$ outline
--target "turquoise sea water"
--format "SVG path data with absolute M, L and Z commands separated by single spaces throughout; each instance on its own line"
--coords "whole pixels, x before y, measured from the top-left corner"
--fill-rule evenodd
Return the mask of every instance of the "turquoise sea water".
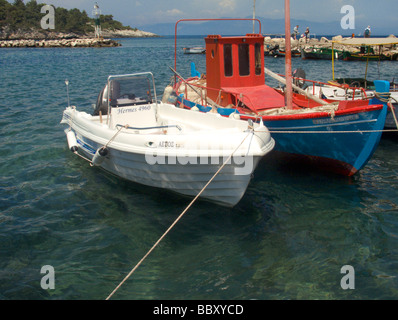
M 123 181 L 87 164 L 68 150 L 63 126 L 59 124 L 67 101 L 65 79 L 69 80 L 70 102 L 88 113 L 108 75 L 149 71 L 154 72 L 159 98 L 172 76 L 169 66 L 174 66 L 174 38 L 122 39 L 122 48 L 36 48 L 1 49 L 0 54 L 1 87 L 0 138 L 0 299 L 105 299 L 185 208 L 191 200 L 173 194 Z M 198 201 L 115 295 L 113 299 L 392 299 L 398 299 L 398 139 L 396 135 L 383 136 L 375 155 L 360 173 L 350 178 L 320 172 L 273 153 L 262 160 L 242 201 L 233 210 Z M 189 62 L 194 61 L 199 71 L 205 71 L 205 57 L 201 55 L 183 55 L 182 47 L 204 44 L 201 38 L 185 37 L 178 40 L 178 70 L 185 76 L 189 76 Z M 330 61 L 305 61 L 293 58 L 293 68 L 302 67 L 309 78 L 326 81 L 332 77 Z M 391 80 L 398 77 L 398 62 L 370 62 L 369 78 Z M 336 67 L 336 76 L 363 76 L 365 63 L 338 61 Z M 41 268 L 46 265 L 54 266 L 55 274 L 55 289 L 41 289 Z M 351 265 L 355 271 L 355 289 L 343 290 L 340 285 L 343 265 Z M 284 73 L 284 60 L 266 57 L 266 66 L 275 72 Z

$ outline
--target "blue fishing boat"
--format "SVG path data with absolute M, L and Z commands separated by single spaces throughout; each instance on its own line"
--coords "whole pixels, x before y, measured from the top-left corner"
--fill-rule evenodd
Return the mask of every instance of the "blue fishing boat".
M 277 143 L 275 150 L 286 152 L 307 157 L 311 161 L 319 167 L 344 175 L 351 176 L 364 167 L 375 151 L 378 146 L 386 117 L 387 107 L 382 107 L 376 99 L 365 107 L 363 103 L 354 103 L 348 100 L 345 111 L 344 103 L 340 103 L 333 117 L 329 112 L 310 113 L 306 115 L 288 115 L 263 117 L 264 124 L 268 127 Z
M 341 101 L 330 104 L 320 99 L 313 98 L 321 105 L 314 107 L 304 107 L 295 102 L 286 104 L 285 95 L 264 84 L 265 74 L 263 42 L 265 38 L 259 33 L 236 37 L 223 37 L 219 35 L 210 35 L 205 38 L 206 46 L 206 76 L 183 79 L 180 75 L 173 88 L 174 92 L 177 97 L 177 103 L 180 107 L 205 112 L 217 112 L 223 116 L 238 117 L 242 120 L 262 121 L 270 131 L 276 142 L 275 150 L 307 158 L 314 164 L 340 174 L 351 176 L 363 168 L 372 156 L 379 143 L 386 118 L 387 106 L 375 99 L 371 101 Z

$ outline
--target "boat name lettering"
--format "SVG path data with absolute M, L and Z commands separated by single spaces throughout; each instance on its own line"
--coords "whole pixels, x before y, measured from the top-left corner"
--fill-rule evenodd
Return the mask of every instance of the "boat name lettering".
M 175 146 L 175 142 L 173 141 L 160 141 L 159 143 L 159 147 L 170 148 L 174 148 Z
M 141 107 L 127 108 L 121 108 L 117 109 L 117 114 L 131 113 L 136 112 L 146 111 L 151 109 L 151 106 L 139 106 Z
M 158 145 L 158 147 L 163 148 L 182 148 L 185 146 L 181 143 L 177 143 L 174 141 L 160 141 Z
M 348 121 L 357 120 L 359 119 L 359 115 L 357 114 L 353 114 L 355 115 L 350 115 L 336 118 L 332 119 L 333 118 L 321 119 L 313 120 L 313 123 L 316 124 L 321 124 L 334 123 L 342 121 Z

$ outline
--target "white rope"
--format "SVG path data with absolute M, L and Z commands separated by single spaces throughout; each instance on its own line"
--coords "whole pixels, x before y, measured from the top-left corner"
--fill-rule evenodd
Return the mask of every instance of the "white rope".
M 74 153 L 75 154 L 85 160 L 91 163 L 91 160 L 78 153 L 76 150 Z
M 217 171 L 201 190 L 185 209 L 156 242 L 152 247 L 143 257 L 136 265 L 119 284 L 105 300 L 109 300 L 113 295 L 123 284 L 134 272 L 141 264 L 147 257 L 157 246 L 168 233 L 177 223 L 194 203 L 204 191 L 207 187 L 214 179 L 224 167 L 230 160 L 234 154 L 244 142 L 250 134 L 255 132 L 251 130 L 242 141 L 231 154 L 228 158 Z
M 104 147 L 106 148 L 116 137 L 121 131 L 123 128 L 127 128 L 126 129 L 130 126 L 127 124 L 125 125 L 120 127 L 120 128 L 108 142 Z

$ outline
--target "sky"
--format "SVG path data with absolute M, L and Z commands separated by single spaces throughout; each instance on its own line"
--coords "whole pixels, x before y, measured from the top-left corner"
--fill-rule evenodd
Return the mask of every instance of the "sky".
M 146 25 L 175 22 L 179 19 L 204 18 L 217 18 L 224 17 L 243 18 L 253 15 L 253 5 L 255 1 L 256 16 L 265 18 L 276 19 L 284 19 L 284 0 L 154 0 L 97 0 L 98 4 L 103 14 L 112 14 L 114 18 L 124 24 L 144 30 Z M 340 12 L 343 6 L 351 5 L 355 12 L 356 28 L 368 24 L 376 27 L 390 28 L 392 33 L 398 35 L 398 0 L 290 0 L 291 18 L 316 22 L 324 22 L 341 21 L 345 14 Z M 45 3 L 69 9 L 74 8 L 85 10 L 91 16 L 95 1 L 91 0 L 37 0 L 38 3 Z

